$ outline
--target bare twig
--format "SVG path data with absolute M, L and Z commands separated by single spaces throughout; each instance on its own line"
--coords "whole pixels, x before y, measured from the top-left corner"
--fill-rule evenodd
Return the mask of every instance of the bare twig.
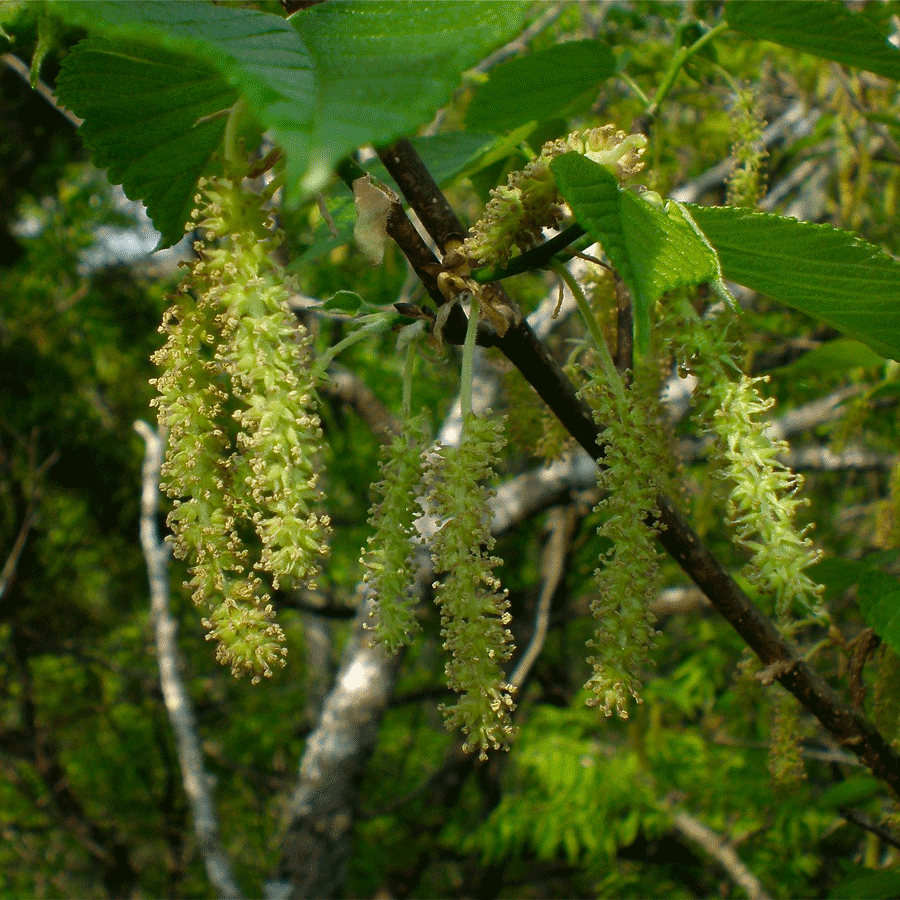
M 34 86 L 35 91 L 42 97 L 72 124 L 77 127 L 83 124 L 83 120 L 59 104 L 52 89 L 39 78 Z M 29 67 L 21 59 L 10 53 L 4 53 L 2 57 L 3 63 L 31 86 Z
M 726 842 L 724 838 L 693 817 L 683 812 L 677 812 L 673 818 L 673 825 L 680 834 L 698 846 L 715 860 L 732 881 L 744 891 L 751 900 L 769 900 L 770 895 L 766 892 L 760 881 L 741 860 L 733 848 Z
M 559 17 L 566 5 L 559 3 L 550 6 L 542 15 L 523 30 L 514 40 L 499 48 L 481 61 L 473 70 L 479 72 L 487 72 L 497 64 L 525 50 L 531 40 L 543 31 Z
M 209 777 L 204 768 L 192 703 L 181 674 L 181 661 L 177 643 L 177 624 L 169 609 L 168 548 L 160 539 L 156 524 L 156 516 L 159 504 L 159 475 L 164 453 L 164 436 L 158 435 L 147 422 L 138 421 L 133 425 L 146 444 L 142 476 L 140 536 L 150 584 L 152 620 L 155 632 L 161 687 L 167 712 L 176 738 L 178 756 L 184 787 L 191 807 L 198 844 L 210 881 L 220 896 L 229 900 L 240 900 L 243 896 L 221 841 L 220 827 L 209 787 Z
M 867 815 L 857 810 L 843 807 L 841 807 L 837 810 L 844 819 L 875 835 L 883 841 L 893 847 L 900 849 L 900 839 L 893 833 L 885 827 L 876 822 Z
M 35 520 L 40 496 L 40 480 L 49 468 L 58 460 L 60 455 L 58 451 L 54 451 L 44 462 L 33 471 L 32 478 L 32 488 L 28 500 L 22 524 L 8 556 L 0 573 L 0 601 L 3 598 L 13 581 L 18 564 L 25 547 L 27 539 Z M 32 437 L 33 446 L 36 442 L 36 433 Z
M 537 605 L 534 629 L 528 646 L 518 661 L 514 670 L 508 681 L 516 693 L 521 688 L 542 650 L 549 626 L 551 602 L 564 576 L 566 554 L 570 543 L 576 520 L 574 507 L 570 505 L 563 507 L 557 507 L 550 513 L 550 534 L 547 540 L 541 565 L 542 583 Z

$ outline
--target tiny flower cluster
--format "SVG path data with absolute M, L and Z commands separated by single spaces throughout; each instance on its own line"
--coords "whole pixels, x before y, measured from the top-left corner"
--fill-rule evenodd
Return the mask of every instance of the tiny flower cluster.
M 427 423 L 424 414 L 407 420 L 401 434 L 395 436 L 381 464 L 382 480 L 374 487 L 380 498 L 372 508 L 369 521 L 374 530 L 368 541 L 368 549 L 362 560 L 366 568 L 365 580 L 375 600 L 372 616 L 375 637 L 391 652 L 395 652 L 419 630 L 410 589 L 411 581 L 410 565 L 417 513 L 416 496 L 422 477 L 422 448 L 426 442 Z
M 667 315 L 667 328 L 681 373 L 693 372 L 698 378 L 697 396 L 701 404 L 700 414 L 717 439 L 713 453 L 722 466 L 719 476 L 729 487 L 726 499 L 726 517 L 740 544 L 751 553 L 744 575 L 762 594 L 773 597 L 775 609 L 783 623 L 799 608 L 817 617 L 824 615 L 821 600 L 822 589 L 803 571 L 819 559 L 805 528 L 797 528 L 796 513 L 807 501 L 797 496 L 802 484 L 802 477 L 786 468 L 777 458 L 788 446 L 769 437 L 765 416 L 775 401 L 763 399 L 756 386 L 767 379 L 752 378 L 740 372 L 733 359 L 733 351 L 721 322 L 703 323 L 684 299 Z
M 658 590 L 659 553 L 656 547 L 657 530 L 651 523 L 657 512 L 657 498 L 663 490 L 667 467 L 664 442 L 655 437 L 661 433 L 654 393 L 644 389 L 643 381 L 634 384 L 622 395 L 611 387 L 604 376 L 596 376 L 583 391 L 591 403 L 597 423 L 604 426 L 602 437 L 605 458 L 598 474 L 598 485 L 605 495 L 594 510 L 606 515 L 597 533 L 613 542 L 601 558 L 603 565 L 594 572 L 599 590 L 590 607 L 596 621 L 595 637 L 591 640 L 593 673 L 586 686 L 594 695 L 588 704 L 599 706 L 607 717 L 614 711 L 623 719 L 628 717 L 627 705 L 629 697 L 641 703 L 639 670 L 647 663 L 653 644 L 654 618 L 649 608 Z
M 159 421 L 169 432 L 169 449 L 163 472 L 164 489 L 176 500 L 169 518 L 176 555 L 191 560 L 193 601 L 210 611 L 204 623 L 219 645 L 217 656 L 237 674 L 250 673 L 256 681 L 284 662 L 283 632 L 275 622 L 268 594 L 258 572 L 268 573 L 274 585 L 307 583 L 314 575 L 318 559 L 326 550 L 328 519 L 315 511 L 319 500 L 315 463 L 323 439 L 314 407 L 315 393 L 307 337 L 288 312 L 283 281 L 269 255 L 275 235 L 258 196 L 243 190 L 240 177 L 201 181 L 194 218 L 207 240 L 194 245 L 198 255 L 161 326 L 168 343 L 153 356 L 162 373 L 157 378 Z M 259 559 L 252 564 L 246 542 L 253 533 L 262 546 Z
M 598 163 L 610 166 L 621 181 L 643 169 L 641 157 L 646 146 L 646 137 L 638 134 L 627 135 L 610 124 L 580 132 L 573 132 L 565 138 L 546 143 L 537 157 L 530 161 L 524 169 L 510 174 L 507 185 L 492 189 L 490 200 L 481 219 L 471 230 L 464 247 L 470 259 L 479 264 L 506 264 L 515 248 L 525 252 L 541 243 L 543 228 L 557 226 L 566 214 L 550 166 L 551 159 L 568 152 L 577 152 Z
M 461 696 L 455 705 L 443 708 L 448 727 L 459 727 L 468 737 L 466 750 L 478 749 L 483 759 L 487 750 L 503 748 L 512 730 L 510 715 L 514 705 L 501 665 L 512 654 L 512 637 L 507 627 L 511 620 L 506 596 L 492 570 L 500 561 L 488 555 L 495 542 L 490 534 L 489 493 L 480 482 L 492 474 L 492 463 L 503 446 L 501 421 L 469 415 L 465 420 L 461 443 L 457 447 L 443 446 L 428 454 L 425 477 L 431 488 L 430 501 L 440 524 L 432 544 L 436 572 L 445 574 L 444 580 L 435 582 L 436 600 L 440 606 L 444 646 L 452 655 L 445 668 L 449 686 Z

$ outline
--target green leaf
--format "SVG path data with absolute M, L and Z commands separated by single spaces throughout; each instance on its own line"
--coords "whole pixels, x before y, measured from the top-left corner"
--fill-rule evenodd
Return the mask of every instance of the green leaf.
M 490 133 L 455 131 L 414 138 L 412 142 L 416 150 L 437 183 L 442 186 L 455 179 L 462 173 L 474 170 L 476 161 L 481 164 L 486 155 L 496 145 L 496 137 Z
M 884 365 L 884 358 L 874 352 L 865 344 L 859 341 L 844 338 L 829 341 L 805 354 L 790 364 L 778 368 L 772 371 L 794 375 L 828 375 L 838 371 L 845 371 L 862 368 L 869 369 Z
M 108 40 L 106 56 L 78 57 L 84 50 L 75 49 L 66 62 L 60 84 L 68 106 L 86 120 L 85 139 L 92 151 L 99 153 L 114 179 L 125 177 L 128 196 L 143 199 L 166 244 L 174 241 L 178 217 L 189 209 L 193 183 L 222 134 L 222 121 L 198 131 L 197 118 L 227 107 L 240 95 L 261 127 L 272 130 L 285 155 L 285 185 L 288 199 L 294 201 L 322 187 L 340 156 L 364 143 L 385 143 L 416 128 L 449 98 L 463 71 L 520 28 L 527 8 L 523 2 L 475 2 L 462 4 L 449 0 L 403 4 L 375 0 L 362 4 L 337 0 L 310 8 L 290 20 L 249 9 L 199 2 L 99 0 L 80 2 L 57 0 L 50 8 L 65 21 L 90 29 Z M 180 170 L 176 174 L 166 158 L 177 133 Z M 188 96 L 196 88 L 203 111 L 193 118 Z M 151 142 L 134 160 L 137 139 Z M 144 100 L 158 98 L 142 119 Z M 202 103 L 211 93 L 222 106 Z M 110 59 L 116 52 L 134 64 Z M 162 67 L 153 65 L 158 55 L 168 64 Z M 171 97 L 172 83 L 182 89 Z
M 702 207 L 690 205 L 691 214 L 717 252 L 725 278 L 743 285 L 826 322 L 842 332 L 863 342 L 885 358 L 900 359 L 900 262 L 845 231 L 774 215 L 727 207 Z
M 286 270 L 286 274 L 294 274 L 338 247 L 348 244 L 352 240 L 357 214 L 352 195 L 345 189 L 326 203 L 337 235 L 333 233 L 329 224 L 323 220 L 317 226 L 310 242 L 299 255 L 293 258 Z
M 863 898 L 870 900 L 886 900 L 900 896 L 900 872 L 895 869 L 877 870 L 868 869 L 862 866 L 854 866 L 853 874 L 841 880 L 830 892 L 828 896 L 837 900 L 848 897 Z M 851 868 L 848 863 L 846 867 Z
M 900 581 L 893 576 L 879 570 L 873 570 L 865 575 L 860 581 L 857 590 L 857 602 L 864 620 L 895 652 L 900 652 Z
M 341 312 L 350 315 L 355 315 L 363 305 L 363 301 L 361 297 L 353 291 L 341 290 L 336 293 L 322 304 L 322 309 L 334 312 Z
M 298 122 L 310 119 L 315 97 L 313 65 L 295 29 L 279 17 L 244 9 L 215 6 L 204 2 L 184 3 L 151 0 L 141 3 L 109 2 L 57 2 L 51 8 L 66 20 L 101 33 L 105 37 L 80 43 L 66 58 L 56 88 L 61 101 L 85 120 L 81 134 L 99 166 L 108 167 L 111 181 L 122 184 L 128 197 L 143 200 L 157 229 L 162 233 L 161 248 L 178 241 L 190 211 L 196 181 L 223 137 L 225 118 L 197 123 L 205 116 L 230 108 L 241 94 L 264 127 L 273 128 L 280 143 L 306 156 L 308 138 L 298 135 Z M 285 110 L 291 111 L 291 121 L 284 122 Z
M 107 168 L 110 182 L 121 185 L 129 199 L 142 200 L 161 237 L 157 250 L 180 241 L 192 207 L 196 183 L 222 139 L 226 118 L 202 119 L 232 105 L 238 96 L 207 63 L 160 49 L 93 39 L 83 41 L 65 58 L 56 89 L 60 102 L 85 120 L 80 132 L 98 167 Z
M 817 800 L 817 805 L 832 808 L 836 808 L 853 804 L 879 796 L 883 790 L 883 784 L 877 779 L 868 775 L 856 775 L 836 784 L 824 791 Z
M 622 187 L 615 176 L 605 167 L 575 153 L 568 153 L 553 160 L 551 166 L 561 192 L 571 207 L 578 221 L 602 247 L 631 292 L 634 304 L 635 344 L 640 353 L 646 349 L 649 339 L 649 313 L 651 305 L 666 292 L 680 286 L 710 281 L 718 275 L 715 255 L 684 219 L 677 207 L 670 206 L 668 212 Z
M 871 569 L 871 565 L 859 560 L 850 560 L 831 557 L 827 557 L 819 562 L 809 567 L 809 575 L 818 583 L 824 585 L 826 596 L 830 598 L 837 596 L 858 583 L 861 578 Z
M 299 186 L 308 189 L 321 183 L 320 179 L 346 151 L 367 143 L 385 144 L 414 130 L 448 100 L 459 83 L 461 73 L 479 61 L 490 49 L 518 32 L 526 12 L 526 4 L 517 0 L 500 2 L 444 0 L 411 3 L 377 0 L 361 3 L 350 0 L 331 0 L 311 7 L 290 19 L 302 36 L 315 61 L 319 84 L 319 101 L 315 113 L 308 172 Z
M 530 121 L 540 121 L 556 115 L 570 115 L 588 108 L 594 99 L 599 85 L 616 72 L 616 59 L 605 43 L 597 40 L 581 40 L 562 44 L 499 64 L 490 71 L 488 80 L 477 89 L 470 103 L 465 120 L 468 128 L 490 130 L 498 132 L 511 130 Z
M 291 109 L 292 121 L 307 121 L 316 99 L 316 83 L 312 60 L 296 31 L 281 17 L 245 8 L 212 4 L 201 0 L 187 3 L 174 0 L 144 0 L 140 4 L 122 0 L 56 0 L 50 8 L 68 21 L 110 38 L 163 46 L 170 50 L 204 58 L 218 69 L 226 80 L 237 89 L 266 127 L 275 127 L 286 107 Z
M 804 0 L 729 0 L 724 11 L 725 19 L 732 28 L 755 38 L 766 40 L 850 66 L 873 72 L 894 80 L 900 80 L 900 51 L 890 43 L 871 20 L 862 14 L 850 11 L 845 4 L 836 1 L 824 2 Z
M 810 575 L 826 586 L 826 596 L 835 596 L 855 585 L 857 604 L 864 620 L 884 642 L 900 654 L 900 580 L 883 570 L 880 566 L 892 564 L 895 560 L 892 555 L 872 554 L 862 560 L 852 560 L 828 558 L 809 568 Z

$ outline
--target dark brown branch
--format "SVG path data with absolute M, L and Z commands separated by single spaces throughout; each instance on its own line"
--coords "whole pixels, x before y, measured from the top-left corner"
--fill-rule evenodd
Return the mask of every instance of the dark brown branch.
M 671 501 L 665 496 L 658 498 L 660 542 L 764 663 L 772 680 L 778 680 L 848 749 L 856 755 L 900 796 L 900 757 L 868 719 L 848 706 L 802 659 L 797 649 L 779 633 L 778 629 L 755 605 L 703 543 Z M 496 345 L 512 361 L 582 447 L 597 461 L 602 460 L 602 449 L 598 443 L 601 433 L 588 407 L 578 398 L 574 386 L 523 319 L 503 335 L 484 342 Z M 449 235 L 463 233 L 460 222 L 409 141 L 401 140 L 380 154 L 382 161 L 438 246 L 443 247 Z
M 466 230 L 428 170 L 422 162 L 410 141 L 404 137 L 388 148 L 379 151 L 379 157 L 428 232 L 442 250 L 449 235 L 465 236 Z
M 875 835 L 887 844 L 900 849 L 900 840 L 890 830 L 876 822 L 869 816 L 857 810 L 844 807 L 839 807 L 838 811 L 843 818 L 863 829 Z
M 615 294 L 617 309 L 617 344 L 616 363 L 618 371 L 622 374 L 633 370 L 633 307 L 631 295 L 621 277 L 616 272 L 615 277 Z

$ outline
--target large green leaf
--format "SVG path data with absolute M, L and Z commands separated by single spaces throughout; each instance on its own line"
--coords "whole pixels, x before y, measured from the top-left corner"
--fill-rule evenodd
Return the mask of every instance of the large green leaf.
M 900 581 L 881 567 L 891 562 L 894 551 L 890 551 L 886 554 L 873 554 L 862 560 L 827 558 L 810 568 L 810 574 L 826 587 L 826 595 L 835 596 L 855 585 L 857 605 L 864 620 L 895 652 L 900 653 Z
M 329 170 L 342 153 L 366 143 L 384 144 L 415 129 L 449 99 L 463 71 L 478 62 L 492 47 L 516 33 L 523 21 L 527 7 L 519 0 L 461 3 L 456 0 L 431 0 L 411 3 L 377 0 L 361 3 L 350 0 L 331 0 L 311 7 L 291 18 L 313 55 L 320 84 L 307 186 L 315 184 L 320 170 Z
M 143 0 L 139 4 L 121 0 L 55 0 L 51 8 L 66 19 L 105 37 L 157 46 L 204 59 L 218 70 L 226 81 L 239 91 L 265 127 L 276 127 L 288 107 L 291 111 L 290 122 L 308 124 L 316 99 L 316 80 L 312 59 L 296 31 L 284 19 L 254 10 L 228 6 L 218 6 L 205 2 L 175 2 L 171 0 Z M 113 95 L 123 93 L 106 84 L 107 91 Z
M 213 6 L 204 2 L 176 3 L 159 0 L 138 3 L 104 2 L 57 2 L 51 7 L 64 18 L 104 35 L 79 44 L 66 58 L 56 88 L 61 101 L 85 120 L 81 132 L 98 165 L 108 168 L 111 181 L 122 184 L 129 198 L 143 200 L 157 229 L 162 233 L 161 247 L 178 241 L 191 208 L 196 179 L 221 141 L 225 118 L 202 122 L 203 117 L 228 109 L 242 95 L 258 120 L 298 155 L 307 155 L 309 125 L 316 95 L 313 63 L 295 30 L 281 18 L 245 9 Z
M 862 342 L 845 338 L 828 341 L 804 354 L 792 362 L 773 370 L 792 377 L 826 377 L 836 372 L 864 368 L 875 368 L 884 366 L 884 358 Z
M 857 591 L 857 602 L 864 620 L 879 636 L 897 652 L 900 653 L 900 581 L 890 574 L 874 569 L 860 580 Z
M 57 94 L 62 103 L 85 120 L 80 130 L 97 166 L 108 169 L 109 181 L 122 185 L 128 198 L 143 200 L 155 226 L 161 234 L 160 247 L 170 246 L 181 239 L 192 205 L 196 182 L 222 138 L 226 118 L 202 119 L 232 105 L 238 94 L 205 62 L 164 50 L 91 39 L 80 44 L 67 58 L 57 84 Z
M 763 213 L 734 208 L 689 206 L 691 214 L 718 253 L 725 278 L 743 285 L 813 316 L 862 341 L 882 356 L 900 360 L 900 263 L 876 247 L 860 240 L 850 233 L 829 227 Z
M 596 97 L 598 85 L 615 73 L 616 61 L 607 45 L 598 40 L 585 40 L 565 43 L 502 63 L 491 70 L 488 80 L 475 92 L 466 114 L 467 128 L 497 131 L 509 131 L 530 121 L 541 121 L 557 115 L 569 115 L 587 108 Z
M 870 19 L 859 13 L 851 12 L 844 3 L 833 0 L 729 0 L 725 8 L 725 19 L 732 28 L 756 38 L 767 40 L 850 66 L 873 72 L 894 80 L 900 80 L 900 51 L 889 42 Z
M 668 211 L 623 188 L 609 169 L 575 153 L 568 153 L 553 160 L 551 166 L 561 192 L 571 207 L 578 221 L 602 247 L 631 292 L 634 301 L 635 345 L 641 352 L 646 348 L 649 337 L 649 311 L 652 303 L 666 292 L 680 286 L 713 280 L 718 275 L 715 254 L 688 224 L 674 205 Z
M 307 9 L 289 20 L 257 11 L 202 2 L 99 0 L 56 0 L 51 7 L 61 17 L 95 32 L 109 43 L 78 45 L 67 58 L 58 86 L 62 100 L 85 120 L 85 140 L 114 179 L 121 179 L 130 197 L 143 199 L 166 244 L 175 239 L 176 224 L 190 205 L 193 184 L 222 132 L 222 122 L 200 128 L 196 120 L 244 98 L 252 117 L 272 133 L 286 155 L 285 185 L 290 200 L 321 188 L 339 157 L 363 143 L 384 143 L 413 130 L 449 98 L 463 70 L 520 27 L 526 10 L 523 2 L 475 2 L 462 4 L 446 0 L 400 4 L 378 0 L 361 4 L 337 0 Z M 177 132 L 180 170 L 175 173 L 166 158 Z M 134 159 L 136 135 L 145 143 L 138 160 Z M 201 99 L 191 106 L 190 93 L 195 86 Z M 158 54 L 166 65 L 152 65 Z

